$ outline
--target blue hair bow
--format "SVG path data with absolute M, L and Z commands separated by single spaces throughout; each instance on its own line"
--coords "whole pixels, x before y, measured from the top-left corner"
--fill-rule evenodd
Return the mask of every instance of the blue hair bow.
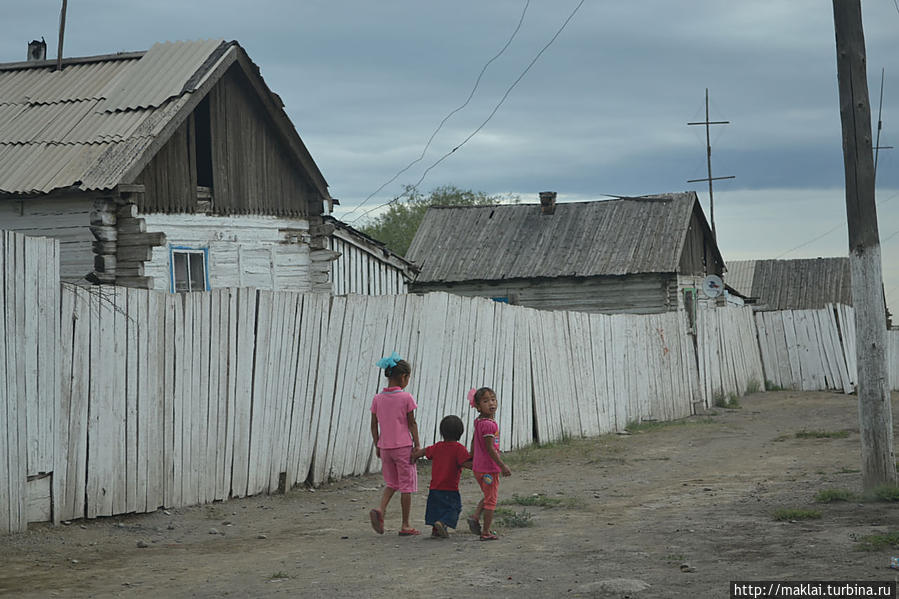
M 385 369 L 389 367 L 395 367 L 402 358 L 398 353 L 394 351 L 391 355 L 383 358 L 379 360 L 376 364 L 377 368 Z

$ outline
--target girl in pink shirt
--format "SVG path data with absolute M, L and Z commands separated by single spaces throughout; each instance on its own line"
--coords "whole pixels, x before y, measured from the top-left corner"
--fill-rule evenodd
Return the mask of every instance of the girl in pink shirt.
M 417 469 L 411 458 L 412 452 L 420 449 L 418 429 L 414 414 L 417 405 L 412 395 L 404 391 L 411 377 L 411 365 L 394 352 L 391 356 L 384 358 L 376 364 L 383 369 L 389 385 L 373 398 L 371 406 L 371 432 L 378 456 L 382 462 L 382 473 L 386 484 L 379 508 L 370 510 L 370 518 L 373 529 L 381 535 L 384 531 L 384 517 L 388 503 L 397 490 L 401 493 L 402 525 L 398 535 L 408 536 L 421 534 L 410 525 L 411 494 L 417 491 Z
M 472 389 L 469 393 L 469 404 L 480 412 L 475 421 L 472 441 L 473 471 L 484 496 L 480 501 L 472 517 L 467 519 L 471 533 L 480 535 L 480 540 L 494 540 L 498 538 L 491 529 L 494 512 L 496 508 L 500 473 L 504 476 L 511 476 L 511 471 L 501 459 L 499 451 L 499 434 L 495 416 L 498 404 L 495 392 L 491 388 L 484 387 L 476 391 Z M 483 528 L 480 519 L 483 513 Z

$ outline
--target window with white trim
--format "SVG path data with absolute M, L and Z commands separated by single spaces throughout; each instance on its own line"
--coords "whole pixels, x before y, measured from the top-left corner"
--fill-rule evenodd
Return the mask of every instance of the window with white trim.
M 183 248 L 171 248 L 171 264 L 172 292 L 208 291 L 207 278 L 207 251 L 203 249 Z

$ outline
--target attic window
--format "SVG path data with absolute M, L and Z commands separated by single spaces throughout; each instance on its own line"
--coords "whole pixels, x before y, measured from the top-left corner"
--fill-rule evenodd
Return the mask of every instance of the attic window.
M 171 247 L 171 292 L 176 293 L 198 291 L 207 291 L 209 288 L 207 272 L 208 256 L 208 248 L 201 248 Z
M 198 105 L 194 112 L 196 137 L 196 167 L 197 187 L 213 188 L 212 162 L 211 133 L 209 99 L 207 95 Z

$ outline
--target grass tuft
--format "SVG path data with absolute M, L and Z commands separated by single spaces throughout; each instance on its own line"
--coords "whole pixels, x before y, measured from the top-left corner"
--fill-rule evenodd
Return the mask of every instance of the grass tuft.
M 765 385 L 766 390 L 771 392 L 776 391 L 783 391 L 788 389 L 775 384 L 772 381 L 766 380 Z
M 282 571 L 279 571 L 274 573 L 268 578 L 271 580 L 285 579 L 289 579 L 290 577 L 288 574 Z
M 701 424 L 712 424 L 716 422 L 708 416 L 703 418 L 688 418 L 670 421 L 658 421 L 654 420 L 632 421 L 626 425 L 625 430 L 630 433 L 647 432 L 671 426 L 677 426 Z
M 876 487 L 866 494 L 866 498 L 871 501 L 891 502 L 895 502 L 899 501 L 899 486 L 887 484 Z
M 541 507 L 550 508 L 559 506 L 563 503 L 563 499 L 547 497 L 541 494 L 535 494 L 527 496 L 521 496 L 516 494 L 509 499 L 502 500 L 500 503 L 504 505 L 516 505 L 534 507 Z
M 850 435 L 848 431 L 804 430 L 802 430 L 795 433 L 795 437 L 799 439 L 837 438 L 846 438 Z
M 818 519 L 821 518 L 821 513 L 816 510 L 789 508 L 777 509 L 773 514 L 773 519 L 777 521 L 792 521 Z
M 825 489 L 818 492 L 816 496 L 816 501 L 822 503 L 845 502 L 852 501 L 857 498 L 851 491 L 844 489 Z
M 878 551 L 886 549 L 899 549 L 899 532 L 892 532 L 892 533 L 869 535 L 860 538 L 855 549 L 862 551 Z
M 751 380 L 747 382 L 746 390 L 746 394 L 752 394 L 757 393 L 761 391 L 761 385 L 759 381 L 755 379 L 751 379 Z
M 720 392 L 713 394 L 713 405 L 716 407 L 730 409 L 740 409 L 741 407 L 738 396 L 733 393 L 726 395 Z
M 505 508 L 498 507 L 495 511 L 495 521 L 501 526 L 505 528 L 520 528 L 532 526 L 534 523 L 532 514 L 526 510 L 522 510 L 518 512 Z

